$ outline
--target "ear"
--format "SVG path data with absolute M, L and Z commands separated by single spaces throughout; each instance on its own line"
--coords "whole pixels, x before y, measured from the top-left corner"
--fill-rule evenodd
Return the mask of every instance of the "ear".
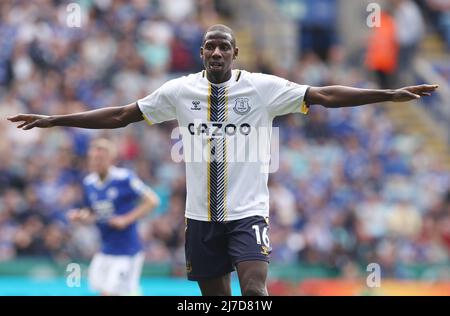
M 234 52 L 233 60 L 234 60 L 238 57 L 239 49 L 238 47 L 235 47 Z
M 203 46 L 201 46 L 200 49 L 200 57 L 203 58 Z

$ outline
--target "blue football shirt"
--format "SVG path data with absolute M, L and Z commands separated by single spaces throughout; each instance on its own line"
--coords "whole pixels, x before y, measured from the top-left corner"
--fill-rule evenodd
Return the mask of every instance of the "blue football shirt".
M 125 214 L 130 212 L 135 208 L 144 192 L 151 189 L 147 186 L 132 172 L 126 169 L 115 167 L 111 167 L 106 178 L 102 182 L 97 173 L 92 173 L 85 177 L 83 183 L 85 204 L 95 213 L 97 221 L 96 224 L 100 231 L 102 243 L 101 251 L 106 254 L 117 255 L 134 255 L 142 249 L 142 245 L 138 234 L 136 221 L 121 231 L 110 226 L 108 222 L 112 217 Z

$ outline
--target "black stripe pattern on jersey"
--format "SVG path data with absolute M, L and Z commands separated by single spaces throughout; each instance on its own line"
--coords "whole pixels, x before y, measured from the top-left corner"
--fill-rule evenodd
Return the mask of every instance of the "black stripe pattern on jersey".
M 225 221 L 227 213 L 226 204 L 227 178 L 226 140 L 226 137 L 213 137 L 209 139 L 209 146 L 210 158 L 208 167 L 209 169 L 208 186 L 209 190 L 208 199 L 209 210 L 208 211 L 210 221 L 217 222 Z M 211 85 L 210 88 L 210 99 L 209 120 L 213 122 L 225 122 L 227 119 L 227 87 L 219 87 Z

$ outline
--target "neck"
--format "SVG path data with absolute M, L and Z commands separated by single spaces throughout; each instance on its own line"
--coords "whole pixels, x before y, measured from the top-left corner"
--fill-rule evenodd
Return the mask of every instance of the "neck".
M 101 181 L 102 181 L 103 183 L 106 178 L 108 174 L 108 170 L 106 170 L 104 171 L 98 172 L 98 175 Z
M 232 73 L 231 68 L 229 71 L 222 73 L 215 73 L 209 72 L 207 71 L 206 75 L 208 80 L 212 83 L 216 84 L 220 84 L 227 81 L 231 78 Z

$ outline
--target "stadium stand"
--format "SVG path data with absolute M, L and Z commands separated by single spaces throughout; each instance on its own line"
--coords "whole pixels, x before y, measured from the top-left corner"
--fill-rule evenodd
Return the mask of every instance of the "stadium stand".
M 327 110 L 315 107 L 308 116 L 291 115 L 277 119 L 275 126 L 280 126 L 280 168 L 270 176 L 272 261 L 276 265 L 321 265 L 337 271 L 337 275 L 349 278 L 361 272 L 361 267 L 371 262 L 380 262 L 385 277 L 410 278 L 409 266 L 449 264 L 450 258 L 450 172 L 444 160 L 448 150 L 438 154 L 425 150 L 427 140 L 403 129 L 386 109 L 390 104 L 348 109 Z M 83 1 L 85 14 L 82 28 L 63 28 L 66 2 L 28 1 L 0 1 L 0 117 L 22 112 L 63 114 L 106 106 L 126 104 L 153 91 L 168 79 L 202 69 L 198 54 L 202 33 L 209 24 L 222 21 L 238 24 L 234 19 L 232 7 L 218 5 L 219 1 L 90 1 Z M 141 124 L 115 131 L 97 131 L 68 128 L 22 131 L 2 119 L 0 128 L 0 261 L 7 262 L 23 258 L 50 258 L 58 263 L 74 260 L 88 260 L 96 250 L 98 237 L 95 228 L 69 225 L 65 213 L 81 203 L 80 181 L 86 173 L 86 149 L 92 137 L 104 136 L 112 139 L 119 145 L 119 164 L 133 169 L 161 196 L 161 205 L 140 227 L 145 243 L 146 263 L 168 265 L 173 275 L 184 275 L 184 231 L 185 173 L 183 163 L 173 163 L 169 154 L 175 140 L 169 139 L 174 122 L 151 127 Z M 331 40 L 314 50 L 314 32 L 306 28 L 303 33 L 313 32 L 296 43 L 296 56 L 289 68 L 278 65 L 271 54 L 248 64 L 252 70 L 274 73 L 299 83 L 312 85 L 341 84 L 373 88 L 362 63 L 354 62 L 344 47 L 336 39 L 334 22 L 325 16 L 322 25 Z M 429 32 L 438 32 L 448 44 L 448 16 L 443 15 Z M 257 39 L 246 42 L 246 28 L 237 36 L 249 50 Z M 336 6 L 336 1 L 320 1 L 325 6 Z M 439 71 L 448 78 L 448 67 L 440 67 Z M 450 279 L 448 268 L 438 278 Z M 247 55 L 239 66 L 246 68 Z M 420 1 L 423 6 L 434 1 Z M 278 5 L 287 5 L 287 1 L 279 1 Z

